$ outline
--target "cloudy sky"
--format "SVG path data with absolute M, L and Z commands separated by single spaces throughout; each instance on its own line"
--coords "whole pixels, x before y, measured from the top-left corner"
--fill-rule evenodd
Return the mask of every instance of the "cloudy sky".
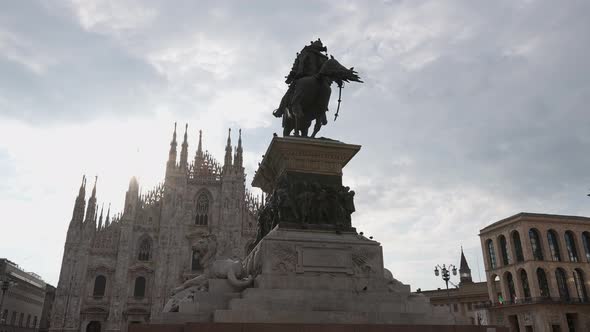
M 339 120 L 322 129 L 321 135 L 364 146 L 345 170 L 345 182 L 357 192 L 353 225 L 382 243 L 386 264 L 397 278 L 415 288 L 429 289 L 444 286 L 431 270 L 436 263 L 458 263 L 462 244 L 476 280 L 484 277 L 478 231 L 487 224 L 522 211 L 590 216 L 590 121 L 588 106 L 590 102 L 590 1 L 499 0 L 495 1 L 257 1 L 47 1 L 12 1 L 1 6 L 0 17 L 0 253 L 55 285 L 58 277 L 66 231 L 82 174 L 99 175 L 98 200 L 119 211 L 130 176 L 137 175 L 145 190 L 162 181 L 173 122 L 189 123 L 191 155 L 195 149 L 198 130 L 203 129 L 205 148 L 222 160 L 227 128 L 242 129 L 249 183 L 256 165 L 280 122 L 270 115 L 286 88 L 284 81 L 296 53 L 311 40 L 321 37 L 332 55 L 357 70 L 366 83 L 346 85 Z

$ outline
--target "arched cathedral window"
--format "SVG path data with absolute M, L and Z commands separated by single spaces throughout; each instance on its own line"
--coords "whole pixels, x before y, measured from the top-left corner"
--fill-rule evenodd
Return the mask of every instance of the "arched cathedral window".
M 96 297 L 102 297 L 105 295 L 106 283 L 106 277 L 102 275 L 98 275 L 95 279 L 93 291 L 93 296 Z
M 209 198 L 206 193 L 202 193 L 197 197 L 195 224 L 198 225 L 206 225 L 208 224 L 209 202 Z
M 149 261 L 151 257 L 151 240 L 148 238 L 144 238 L 140 243 L 138 253 L 138 260 L 141 261 Z
M 145 295 L 146 281 L 145 277 L 140 276 L 135 279 L 134 290 L 134 297 L 139 298 L 143 298 Z

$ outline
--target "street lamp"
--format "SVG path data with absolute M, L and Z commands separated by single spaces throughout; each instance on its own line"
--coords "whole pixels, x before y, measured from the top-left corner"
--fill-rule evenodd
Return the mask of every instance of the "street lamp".
M 440 265 L 436 265 L 434 269 L 434 273 L 436 277 L 437 276 L 441 275 L 442 279 L 445 281 L 448 301 L 449 303 L 449 312 L 454 316 L 451 309 L 450 296 L 448 285 L 449 283 L 451 271 L 454 276 L 458 275 L 457 274 L 457 269 L 453 264 L 449 264 L 448 268 L 444 263 L 441 268 L 441 266 Z
M 0 289 L 2 293 L 1 292 L 0 305 L 0 324 L 5 324 L 6 317 L 4 315 L 2 310 L 3 306 L 4 299 L 6 291 L 11 287 L 16 285 L 16 283 L 12 281 L 10 277 L 6 275 L 0 275 Z

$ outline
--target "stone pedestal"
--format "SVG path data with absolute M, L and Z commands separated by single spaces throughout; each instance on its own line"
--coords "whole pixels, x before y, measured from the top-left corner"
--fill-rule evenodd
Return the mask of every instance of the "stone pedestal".
M 412 295 L 408 286 L 387 278 L 383 265 L 381 244 L 356 234 L 338 234 L 328 231 L 283 229 L 279 226 L 269 233 L 250 254 L 244 262 L 249 270 L 256 275 L 254 286 L 243 291 L 240 297 L 229 301 L 229 308 L 225 310 L 216 310 L 213 317 L 214 322 L 302 323 L 391 324 L 431 324 L 451 323 L 445 313 L 438 315 L 434 312 L 427 299 L 419 295 Z

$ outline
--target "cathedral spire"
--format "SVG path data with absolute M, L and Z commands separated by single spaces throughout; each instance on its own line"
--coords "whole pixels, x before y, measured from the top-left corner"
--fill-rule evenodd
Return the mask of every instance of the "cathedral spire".
M 185 168 L 187 167 L 188 147 L 188 137 L 187 139 L 188 124 L 185 124 L 185 131 L 182 146 L 181 144 L 180 162 L 180 166 L 181 168 Z
M 168 162 L 167 164 L 168 168 L 172 168 L 176 166 L 177 148 L 177 143 L 176 138 L 177 134 L 176 131 L 177 127 L 177 123 L 175 121 L 174 126 L 174 130 L 172 140 L 170 144 L 169 157 Z
M 85 175 L 83 175 L 82 182 L 79 191 L 79 197 L 85 198 L 83 197 L 85 197 L 86 179 Z
M 90 199 L 88 201 L 88 207 L 86 211 L 86 215 L 85 220 L 87 222 L 91 222 L 95 219 L 96 209 L 96 189 L 98 176 L 96 176 L 94 185 Z
M 197 151 L 196 151 L 194 164 L 196 168 L 197 167 L 202 164 L 204 159 L 203 155 L 202 146 L 202 130 L 199 130 L 199 135 Z
M 471 271 L 466 260 L 463 250 L 462 245 L 461 248 L 461 255 L 459 272 L 460 274 L 460 282 L 463 283 L 472 283 Z
M 109 203 L 107 214 L 105 222 L 105 228 L 109 226 L 110 224 L 110 212 L 111 204 Z
M 199 130 L 199 138 L 198 143 L 197 156 L 201 155 L 201 157 L 203 153 L 202 150 L 202 130 Z
M 242 144 L 241 129 L 239 129 L 239 132 L 238 145 L 236 149 L 236 155 L 234 159 L 234 165 L 237 169 L 241 169 L 243 166 L 243 151 Z
M 86 184 L 86 178 L 84 174 L 82 180 L 78 195 L 75 201 L 71 223 L 70 225 L 76 222 L 82 223 L 84 216 L 86 202 L 85 198 Z
M 224 166 L 224 170 L 227 170 L 231 168 L 232 164 L 232 155 L 231 136 L 231 128 L 229 128 L 227 142 L 225 150 Z
M 98 223 L 98 229 L 99 231 L 102 227 L 103 221 L 103 215 L 104 203 L 102 203 L 100 214 L 99 220 Z

